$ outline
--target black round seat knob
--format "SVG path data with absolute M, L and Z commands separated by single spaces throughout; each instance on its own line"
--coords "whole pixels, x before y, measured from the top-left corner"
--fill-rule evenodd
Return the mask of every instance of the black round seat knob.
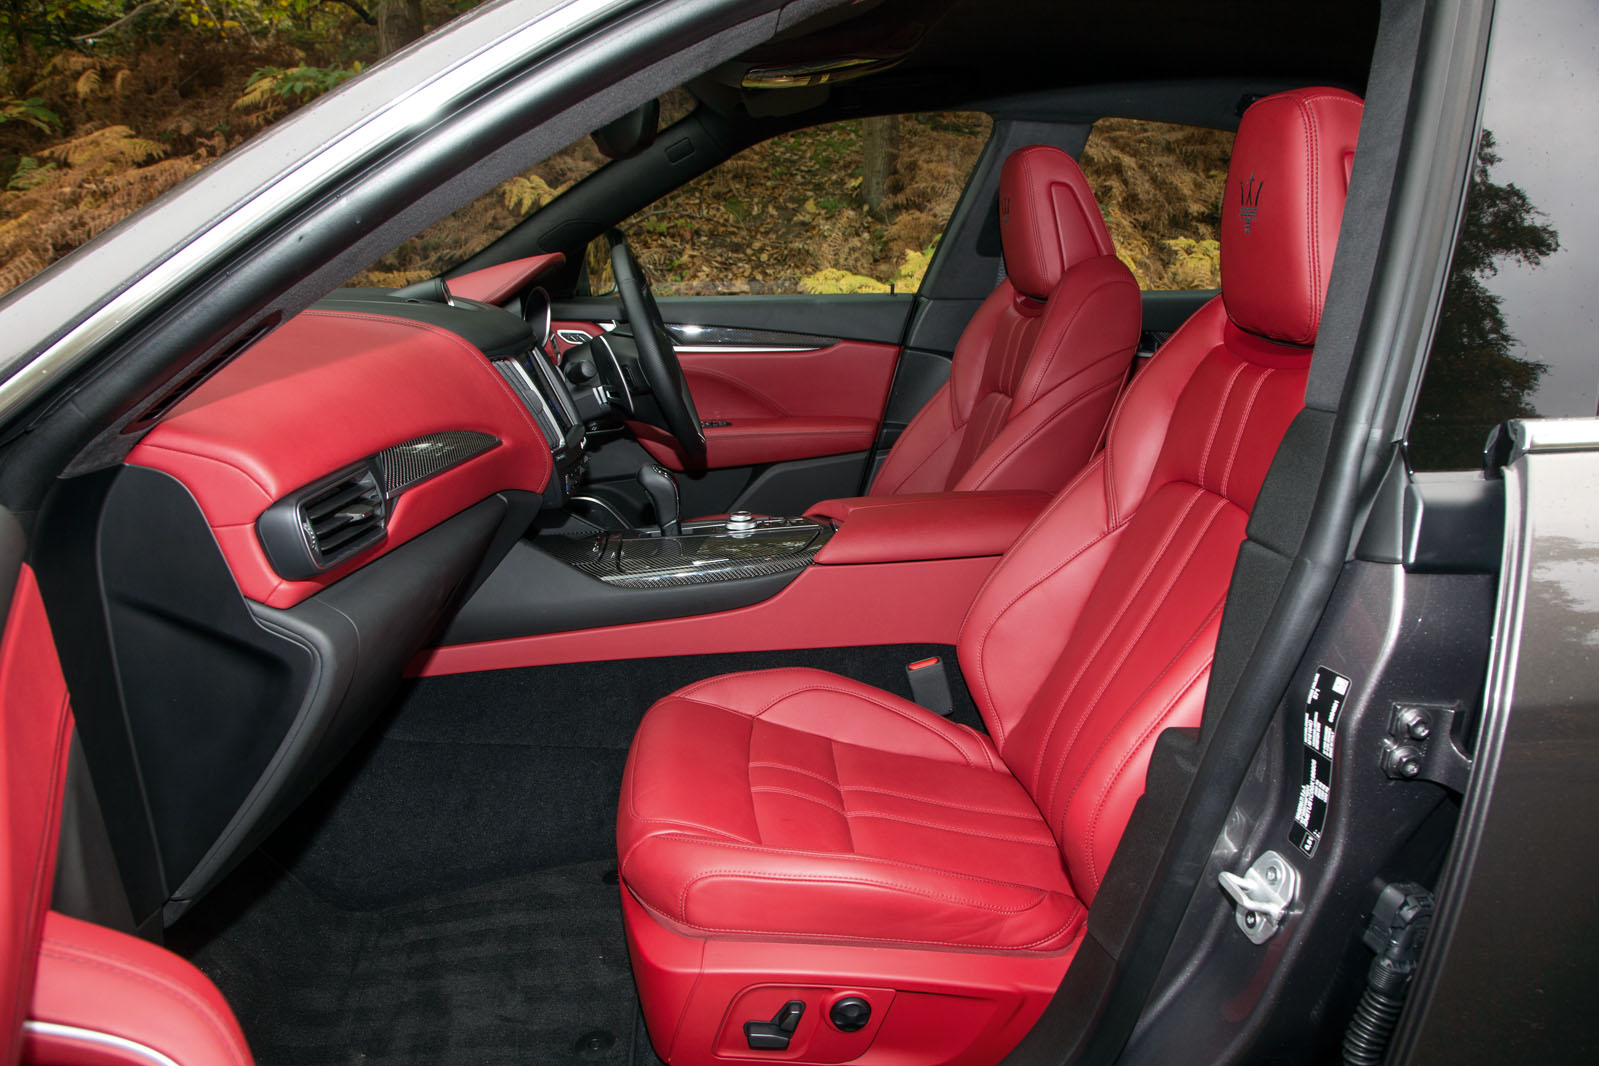
M 865 1027 L 869 1020 L 871 1012 L 870 1004 L 863 998 L 856 996 L 849 996 L 839 1000 L 832 1005 L 829 1012 L 829 1019 L 834 1027 L 844 1033 L 856 1032 Z

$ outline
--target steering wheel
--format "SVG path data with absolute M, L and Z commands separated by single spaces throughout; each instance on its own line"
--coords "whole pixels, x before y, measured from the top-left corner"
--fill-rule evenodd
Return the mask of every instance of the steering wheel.
M 690 465 L 703 467 L 706 456 L 706 442 L 695 405 L 670 336 L 645 275 L 621 231 L 614 229 L 608 233 L 613 273 L 626 320 L 630 325 L 642 370 L 666 428 L 675 437 Z

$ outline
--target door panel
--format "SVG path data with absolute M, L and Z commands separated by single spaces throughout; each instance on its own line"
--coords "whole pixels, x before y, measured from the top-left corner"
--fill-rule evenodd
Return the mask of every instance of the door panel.
M 663 317 L 679 341 L 678 354 L 708 438 L 707 474 L 683 476 L 684 513 L 718 512 L 743 507 L 774 513 L 798 513 L 821 497 L 853 495 L 862 490 L 868 455 L 876 442 L 900 355 L 899 340 L 913 304 L 912 296 L 816 296 L 667 298 L 660 301 Z M 596 334 L 619 317 L 615 301 L 600 299 L 559 300 L 553 311 L 558 344 L 565 349 L 560 332 Z M 650 426 L 630 421 L 629 427 L 652 458 L 680 472 L 687 466 L 669 435 Z M 595 474 L 589 485 L 613 503 L 630 493 L 630 478 Z
M 31 993 L 44 918 L 50 901 L 62 794 L 73 722 L 66 689 L 33 571 L 22 562 L 24 541 L 20 528 L 10 513 L 0 510 L 0 607 L 4 612 L 4 632 L 0 639 L 0 758 L 6 826 L 4 846 L 0 848 L 0 894 L 0 997 L 6 1013 L 0 1023 L 7 1040 L 16 1040 Z
M 708 469 L 750 466 L 864 451 L 872 446 L 900 350 L 889 345 L 841 341 L 820 349 L 747 351 L 731 346 L 724 352 L 709 346 L 679 353 L 685 374 L 705 429 Z M 644 424 L 632 424 L 641 444 L 660 462 L 680 471 L 686 467 L 670 435 Z

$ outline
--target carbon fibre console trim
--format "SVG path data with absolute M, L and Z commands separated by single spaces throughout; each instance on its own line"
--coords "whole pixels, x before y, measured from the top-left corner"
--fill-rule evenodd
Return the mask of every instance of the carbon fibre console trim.
M 385 495 L 392 497 L 436 475 L 489 451 L 501 443 L 499 439 L 488 434 L 472 431 L 444 431 L 421 437 L 386 449 L 374 456 Z
M 645 589 L 702 585 L 795 572 L 807 567 L 833 534 L 831 526 L 805 518 L 765 519 L 771 524 L 749 532 L 731 533 L 723 520 L 713 520 L 686 527 L 683 535 L 672 537 L 651 536 L 631 531 L 540 543 L 546 552 L 580 572 L 618 588 Z

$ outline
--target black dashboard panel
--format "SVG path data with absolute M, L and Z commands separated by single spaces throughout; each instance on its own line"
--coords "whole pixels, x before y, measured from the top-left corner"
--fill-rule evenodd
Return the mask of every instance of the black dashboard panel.
M 465 339 L 491 360 L 525 355 L 535 346 L 534 330 L 523 319 L 496 306 L 458 297 L 448 304 L 427 300 L 398 298 L 392 290 L 376 288 L 350 288 L 338 290 L 313 305 L 318 310 L 378 314 L 424 322 L 449 331 Z

